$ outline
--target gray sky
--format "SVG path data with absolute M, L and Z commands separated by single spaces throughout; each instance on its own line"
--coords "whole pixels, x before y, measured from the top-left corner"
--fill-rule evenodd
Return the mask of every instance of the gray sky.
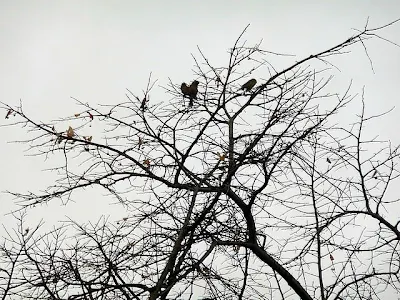
M 289 63 L 337 44 L 356 32 L 352 28 L 362 29 L 369 15 L 371 26 L 383 25 L 400 17 L 400 2 L 396 0 L 386 1 L 349 0 L 323 1 L 257 1 L 217 1 L 213 0 L 191 1 L 2 1 L 0 5 L 0 100 L 11 105 L 18 105 L 21 98 L 25 112 L 36 119 L 46 121 L 75 114 L 77 108 L 71 96 L 91 105 L 124 102 L 126 87 L 138 94 L 145 88 L 150 71 L 161 85 L 166 85 L 169 77 L 175 82 L 189 81 L 193 78 L 191 53 L 197 54 L 196 45 L 200 46 L 211 62 L 221 66 L 226 65 L 228 57 L 227 52 L 246 25 L 251 23 L 245 37 L 251 45 L 263 39 L 262 48 L 270 51 L 297 55 L 283 61 L 272 59 L 271 63 L 283 67 L 283 62 Z M 375 75 L 371 70 L 370 63 L 360 46 L 352 47 L 353 53 L 334 60 L 342 73 L 337 72 L 333 92 L 344 92 L 350 80 L 354 80 L 353 93 L 361 93 L 361 88 L 365 84 L 367 113 L 378 113 L 389 109 L 397 104 L 400 73 L 400 49 L 383 41 L 375 40 L 367 43 L 369 54 L 374 64 Z M 43 189 L 54 180 L 54 175 L 41 171 L 50 165 L 43 162 L 43 158 L 24 157 L 23 146 L 6 142 L 24 138 L 24 131 L 13 128 L 0 128 L 1 139 L 0 150 L 1 181 L 0 190 L 25 191 Z M 62 219 L 67 215 L 78 220 L 97 219 L 101 214 L 110 212 L 115 220 L 125 215 L 116 205 L 110 210 L 100 191 L 89 191 L 76 199 L 78 201 L 60 209 L 57 202 L 29 213 L 30 226 L 34 226 L 38 219 L 43 217 L 50 222 Z M 368 133 L 372 136 L 377 134 L 398 144 L 400 140 L 398 133 L 400 111 L 397 107 L 391 114 L 375 124 Z M 12 209 L 11 197 L 0 193 L 1 208 L 0 221 L 7 227 L 15 225 L 13 219 L 3 214 Z M 382 36 L 400 44 L 400 23 L 382 31 Z M 338 121 L 347 124 L 360 106 L 358 101 Z M 159 101 L 167 101 L 169 97 L 161 88 L 157 87 L 151 96 Z M 0 125 L 9 122 L 0 116 Z

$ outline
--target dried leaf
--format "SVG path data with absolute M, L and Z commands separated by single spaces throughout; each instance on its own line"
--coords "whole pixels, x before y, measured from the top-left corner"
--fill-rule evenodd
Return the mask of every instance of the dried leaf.
M 86 140 L 89 142 L 93 141 L 92 140 L 92 136 L 88 136 Z
M 147 166 L 145 167 L 149 167 L 150 165 L 150 161 L 151 160 L 147 159 L 145 160 L 144 160 L 143 164 Z
M 93 120 L 93 116 L 89 111 L 88 114 L 91 120 Z
M 143 141 L 141 137 L 139 137 L 138 144 L 138 149 L 140 149 L 140 148 L 143 143 Z
M 74 114 L 75 117 L 79 117 L 80 115 L 80 113 L 78 113 Z
M 11 109 L 10 108 L 5 117 L 7 120 L 12 113 L 14 111 Z
M 70 125 L 67 131 L 67 136 L 68 138 L 72 138 L 75 134 L 74 131 Z
M 147 100 L 146 97 L 144 97 L 141 102 L 140 110 L 141 109 L 143 111 L 147 108 L 146 103 Z
M 335 258 L 331 255 L 333 254 L 330 254 L 330 260 L 333 261 L 334 259 Z

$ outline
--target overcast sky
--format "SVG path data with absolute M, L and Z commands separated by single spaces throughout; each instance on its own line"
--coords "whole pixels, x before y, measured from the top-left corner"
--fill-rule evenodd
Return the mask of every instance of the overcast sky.
M 400 4 L 398 0 L 384 1 L 350 0 L 320 1 L 271 1 L 267 0 L 229 1 L 204 0 L 198 1 L 98 1 L 51 1 L 0 1 L 0 101 L 17 106 L 21 98 L 26 114 L 43 121 L 71 115 L 76 112 L 76 105 L 71 96 L 91 105 L 124 102 L 126 88 L 138 93 L 145 88 L 150 71 L 160 86 L 166 85 L 169 78 L 178 83 L 193 80 L 193 61 L 190 53 L 198 54 L 196 47 L 200 46 L 212 63 L 222 66 L 228 61 L 227 51 L 247 24 L 251 24 L 244 38 L 251 44 L 264 40 L 261 48 L 271 51 L 296 55 L 287 61 L 289 63 L 337 44 L 356 32 L 353 28 L 362 29 L 369 17 L 371 26 L 383 25 L 400 17 Z M 359 93 L 365 84 L 367 113 L 379 113 L 396 106 L 398 99 L 398 89 L 400 76 L 400 49 L 379 39 L 367 43 L 369 54 L 374 64 L 374 73 L 362 48 L 358 46 L 351 48 L 354 52 L 337 60 L 337 65 L 340 69 L 334 92 L 342 92 L 353 78 L 353 93 Z M 25 146 L 6 143 L 24 137 L 23 131 L 12 128 L 0 128 L 1 140 L 0 152 L 1 179 L 0 190 L 26 191 L 44 188 L 54 180 L 54 175 L 42 171 L 45 167 L 42 158 L 23 157 Z M 81 199 L 61 210 L 57 210 L 58 202 L 30 214 L 31 226 L 41 217 L 54 221 L 69 216 L 83 221 L 89 215 L 94 218 L 113 210 L 104 209 L 110 204 L 102 200 L 101 193 L 92 193 L 89 200 L 84 193 Z M 386 139 L 390 138 L 396 143 L 400 142 L 398 131 L 400 111 L 397 106 L 394 111 L 371 128 L 371 135 L 379 134 Z M 10 196 L 0 194 L 0 222 L 7 227 L 15 225 L 10 217 L 3 216 L 13 208 Z M 381 32 L 382 36 L 400 44 L 400 23 Z M 156 87 L 153 96 L 164 102 L 170 97 L 160 87 Z M 346 117 L 359 113 L 351 108 L 339 121 L 347 123 Z M 123 217 L 117 208 L 114 218 Z M 1 117 L 0 126 L 9 121 Z M 272 64 L 282 64 L 271 60 Z

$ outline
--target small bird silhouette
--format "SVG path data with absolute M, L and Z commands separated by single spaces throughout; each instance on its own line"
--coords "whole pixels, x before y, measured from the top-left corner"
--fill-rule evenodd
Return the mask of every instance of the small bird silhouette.
M 242 85 L 241 90 L 249 91 L 255 86 L 257 82 L 256 79 L 250 79 L 250 80 L 246 82 L 246 83 Z
M 185 82 L 181 84 L 181 88 L 182 94 L 185 96 L 183 97 L 188 96 L 190 100 L 189 103 L 189 107 L 193 106 L 193 100 L 196 99 L 197 99 L 198 87 L 199 82 L 196 80 L 192 82 L 190 86 L 187 86 L 187 84 Z
M 181 85 L 181 91 L 184 96 L 188 96 L 190 92 L 189 87 L 184 81 Z
M 189 106 L 193 106 L 193 99 L 197 99 L 198 87 L 199 81 L 195 80 L 196 81 L 193 81 L 189 88 L 189 95 L 190 99 Z

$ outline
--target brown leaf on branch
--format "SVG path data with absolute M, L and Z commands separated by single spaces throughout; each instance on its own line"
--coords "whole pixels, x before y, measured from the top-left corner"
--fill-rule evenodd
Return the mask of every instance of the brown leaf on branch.
M 67 131 L 67 136 L 68 138 L 72 138 L 75 134 L 74 131 L 70 125 Z
M 147 169 L 148 168 L 150 167 L 150 161 L 151 160 L 147 159 L 143 161 L 143 163 Z
M 221 161 L 225 161 L 226 157 L 226 154 L 223 154 L 217 153 L 219 157 L 220 162 Z
M 143 141 L 141 137 L 139 137 L 138 144 L 138 149 L 140 149 L 140 148 L 143 143 Z
M 5 117 L 5 119 L 8 119 L 11 114 L 12 114 L 13 110 L 11 109 L 10 108 Z

